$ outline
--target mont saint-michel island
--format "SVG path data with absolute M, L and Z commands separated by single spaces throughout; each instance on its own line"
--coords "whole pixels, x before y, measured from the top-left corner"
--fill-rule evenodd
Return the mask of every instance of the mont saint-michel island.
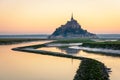
M 66 21 L 68 22 L 64 25 L 62 25 L 55 30 L 52 35 L 49 36 L 50 39 L 54 39 L 67 38 L 97 38 L 96 34 L 91 33 L 86 30 L 82 29 L 81 25 L 77 22 L 78 21 L 74 19 L 73 15 L 72 13 L 71 20 L 70 21 Z

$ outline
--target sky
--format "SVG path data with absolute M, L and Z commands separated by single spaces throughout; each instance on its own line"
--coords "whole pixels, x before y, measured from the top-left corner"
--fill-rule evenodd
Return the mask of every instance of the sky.
M 82 27 L 82 28 L 87 30 L 90 32 L 98 34 L 120 34 L 120 0 L 0 0 L 0 34 L 51 34 L 55 29 L 61 25 L 65 24 L 71 17 L 72 12 L 74 16 L 74 17 Z

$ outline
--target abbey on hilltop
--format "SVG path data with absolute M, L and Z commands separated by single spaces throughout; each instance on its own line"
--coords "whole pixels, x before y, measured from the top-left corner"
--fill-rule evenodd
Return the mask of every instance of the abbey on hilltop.
M 71 20 L 70 21 L 66 21 L 68 22 L 64 25 L 62 25 L 53 32 L 52 35 L 49 36 L 50 39 L 54 39 L 65 38 L 96 38 L 98 37 L 94 34 L 89 32 L 88 31 L 81 28 L 81 24 L 80 26 L 79 23 L 73 18 L 73 14 L 72 13 Z

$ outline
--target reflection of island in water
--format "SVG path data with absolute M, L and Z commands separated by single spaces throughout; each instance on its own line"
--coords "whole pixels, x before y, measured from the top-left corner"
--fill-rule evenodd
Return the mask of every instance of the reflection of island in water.
M 80 51 L 80 49 L 73 49 L 66 47 L 56 47 L 60 50 L 62 51 L 60 52 L 64 52 L 68 54 L 78 54 Z

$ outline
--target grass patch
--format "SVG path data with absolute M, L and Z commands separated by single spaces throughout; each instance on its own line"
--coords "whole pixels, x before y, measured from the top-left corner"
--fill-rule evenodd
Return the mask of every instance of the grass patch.
M 107 69 L 104 64 L 98 61 L 91 59 L 84 59 L 86 60 L 82 60 L 81 65 L 80 63 L 79 69 L 78 69 L 74 78 L 74 80 L 109 80 L 109 77 Z
M 0 39 L 0 45 L 13 44 L 24 42 L 35 41 L 44 40 L 46 39 L 29 39 L 17 38 L 11 38 L 7 39 Z
M 80 38 L 76 39 L 62 39 L 52 42 L 53 43 L 77 43 L 90 42 L 95 42 L 90 39 L 84 38 L 86 39 Z
M 84 47 L 97 48 L 102 48 L 109 49 L 120 50 L 120 40 L 116 41 L 112 41 L 100 42 L 96 42 L 92 40 L 87 38 L 83 39 L 84 38 L 81 38 L 77 39 L 62 39 L 51 42 L 49 43 L 63 43 L 61 44 L 68 43 L 83 43 L 82 47 L 83 46 Z
M 46 44 L 40 44 L 36 45 L 32 45 L 28 46 L 18 47 L 16 47 L 20 49 L 27 48 L 31 48 L 35 49 L 45 47 L 47 47 Z
M 89 42 L 83 43 L 82 47 L 83 46 L 85 47 L 96 48 L 102 48 L 109 49 L 120 50 L 120 41 L 110 41 L 108 42 Z

